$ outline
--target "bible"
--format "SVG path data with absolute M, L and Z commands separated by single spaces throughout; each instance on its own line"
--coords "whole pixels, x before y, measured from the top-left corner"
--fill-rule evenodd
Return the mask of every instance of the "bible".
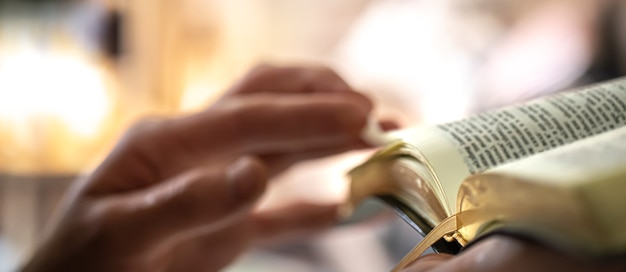
M 626 251 L 626 141 L 626 77 L 538 99 L 442 125 L 404 129 L 387 135 L 392 140 L 374 155 L 349 173 L 351 178 L 348 201 L 343 208 L 347 214 L 367 198 L 377 197 L 394 209 L 402 218 L 426 238 L 400 262 L 395 270 L 401 269 L 421 255 L 431 245 L 436 251 L 453 253 L 479 239 L 494 233 L 506 233 L 536 240 L 568 253 L 592 258 L 623 256 Z

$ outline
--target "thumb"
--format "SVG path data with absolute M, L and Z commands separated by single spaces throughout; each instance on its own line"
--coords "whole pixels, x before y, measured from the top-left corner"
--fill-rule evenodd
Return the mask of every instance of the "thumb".
M 421 257 L 414 262 L 410 265 L 404 270 L 401 272 L 424 272 L 435 271 L 435 269 L 444 264 L 450 260 L 454 257 L 453 255 L 443 254 L 430 254 Z
M 152 246 L 165 240 L 170 240 L 181 235 L 185 236 L 192 232 L 213 232 L 228 225 L 251 209 L 252 205 L 260 196 L 265 188 L 267 180 L 267 172 L 260 160 L 249 157 L 242 157 L 225 169 L 193 169 L 145 191 L 134 193 L 124 201 L 120 201 L 127 216 L 119 225 L 126 225 L 126 233 L 132 235 L 129 239 L 147 246 Z

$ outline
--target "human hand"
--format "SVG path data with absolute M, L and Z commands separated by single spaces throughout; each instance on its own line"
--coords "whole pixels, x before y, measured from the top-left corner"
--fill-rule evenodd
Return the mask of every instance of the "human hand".
M 405 272 L 454 272 L 458 271 L 471 272 L 496 272 L 505 271 L 509 272 L 526 271 L 540 272 L 557 271 L 580 272 L 603 272 L 626 271 L 626 263 L 622 261 L 610 263 L 592 263 L 556 252 L 541 245 L 505 236 L 493 236 L 473 246 L 466 251 L 456 256 L 445 254 L 435 254 L 423 256 L 407 268 Z
M 324 156 L 367 146 L 360 139 L 360 133 L 372 108 L 371 101 L 355 92 L 332 71 L 324 68 L 277 68 L 262 66 L 254 70 L 238 83 L 219 101 L 204 112 L 175 119 L 156 119 L 143 122 L 131 129 L 101 165 L 87 178 L 72 188 L 47 238 L 24 270 L 29 271 L 215 271 L 227 265 L 249 246 L 259 240 L 287 234 L 313 231 L 335 223 L 338 208 L 333 205 L 320 206 L 303 204 L 272 211 L 257 213 L 252 208 L 264 191 L 268 179 L 298 161 Z

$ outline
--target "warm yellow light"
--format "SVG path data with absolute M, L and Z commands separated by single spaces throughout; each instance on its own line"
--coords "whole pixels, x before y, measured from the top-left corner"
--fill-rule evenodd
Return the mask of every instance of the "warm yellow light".
M 15 33 L 0 38 L 0 171 L 15 174 L 75 174 L 82 171 L 99 159 L 100 153 L 107 148 L 114 129 L 117 105 L 115 94 L 115 82 L 104 62 L 97 59 L 71 41 L 60 37 L 38 39 L 27 30 Z
M 55 119 L 66 125 L 70 131 L 85 137 L 90 137 L 96 134 L 110 108 L 110 100 L 107 94 L 105 81 L 101 72 L 93 65 L 75 55 L 39 51 L 33 47 L 25 47 L 0 56 L 0 121 L 18 126 L 26 123 L 34 118 Z

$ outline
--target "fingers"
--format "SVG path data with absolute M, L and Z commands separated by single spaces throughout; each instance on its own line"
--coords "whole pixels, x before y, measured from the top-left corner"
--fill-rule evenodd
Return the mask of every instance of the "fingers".
M 183 173 L 169 181 L 161 183 L 148 189 L 116 197 L 109 197 L 110 209 L 117 215 L 115 221 L 110 223 L 111 228 L 118 229 L 122 233 L 121 237 L 125 238 L 137 245 L 151 247 L 164 241 L 173 241 L 196 232 L 210 233 L 231 224 L 233 220 L 244 218 L 252 205 L 262 193 L 266 185 L 267 177 L 266 171 L 259 161 L 251 158 L 242 158 L 230 166 L 227 170 L 215 169 L 197 169 Z M 124 234 L 131 234 L 133 237 L 124 237 Z
M 421 257 L 403 271 L 406 272 L 433 272 L 436 268 L 440 266 L 454 257 L 453 255 L 443 254 L 432 254 Z
M 273 93 L 306 93 L 319 92 L 330 93 L 353 92 L 353 89 L 331 69 L 324 67 L 276 67 L 268 65 L 260 65 L 252 70 L 241 80 L 228 91 L 227 95 L 235 95 L 270 92 Z
M 390 120 L 384 120 L 379 122 L 379 126 L 380 126 L 382 130 L 386 132 L 399 129 L 400 127 L 400 126 L 397 122 Z
M 160 130 L 160 135 L 147 136 L 145 140 L 135 141 L 138 145 L 158 146 L 158 148 L 144 151 L 153 153 L 148 156 L 161 160 L 157 165 L 173 167 L 184 162 L 198 163 L 216 157 L 238 156 L 242 154 L 269 154 L 302 152 L 316 149 L 339 148 L 343 146 L 351 146 L 360 141 L 359 134 L 365 123 L 372 106 L 370 100 L 354 92 L 332 96 L 316 94 L 281 96 L 269 95 L 252 95 L 224 102 L 206 112 L 172 121 Z M 154 171 L 163 171 L 166 177 L 168 170 L 161 168 Z M 175 173 L 181 169 L 173 168 L 168 171 Z
M 497 271 L 507 270 L 508 271 L 547 271 L 594 271 L 586 269 L 580 269 L 580 263 L 575 265 L 570 259 L 544 247 L 533 243 L 505 236 L 499 236 L 490 238 L 478 243 L 467 251 L 460 255 L 451 262 L 446 263 L 438 268 L 444 271 Z M 461 270 L 461 266 L 466 269 Z
M 223 122 L 221 127 L 222 137 L 216 137 L 214 147 L 218 149 L 239 150 L 257 153 L 274 152 L 290 152 L 319 147 L 336 146 L 340 144 L 353 143 L 358 137 L 359 130 L 365 125 L 367 116 L 372 108 L 371 102 L 364 96 L 354 93 L 348 93 L 332 96 L 317 94 L 281 96 L 279 100 L 275 95 L 256 95 L 234 100 L 230 103 L 225 103 L 219 107 Z M 194 118 L 190 118 L 186 123 L 180 122 L 177 130 L 181 132 L 187 131 L 194 127 L 194 122 L 202 122 L 204 115 L 199 115 Z M 184 140 L 191 142 L 206 142 L 206 138 L 195 138 L 191 135 Z M 201 132 L 194 135 L 202 135 Z
M 100 194 L 128 191 L 168 179 L 188 169 L 204 164 L 230 160 L 246 154 L 267 154 L 292 153 L 317 149 L 340 148 L 344 146 L 351 146 L 360 141 L 359 134 L 372 107 L 370 100 L 358 93 L 344 93 L 330 96 L 316 93 L 287 95 L 258 94 L 228 99 L 202 113 L 171 120 L 154 120 L 140 124 L 129 132 L 115 150 L 92 176 L 92 180 L 106 180 L 106 184 L 90 183 L 87 191 L 91 194 Z
M 578 271 L 582 272 L 595 271 L 611 272 L 616 271 L 623 271 L 626 267 L 623 263 L 611 263 L 603 262 L 593 263 L 568 256 L 538 244 L 505 236 L 494 236 L 482 241 L 456 256 L 438 254 L 425 256 L 420 258 L 404 270 L 408 272 L 458 272 L 463 271 L 472 272 L 521 271 L 535 271 L 539 272 L 558 271 Z
M 476 245 L 463 254 L 460 255 L 454 263 L 447 263 L 441 267 L 442 269 L 450 267 L 472 267 L 462 271 L 509 271 L 513 272 L 518 271 L 536 271 L 540 272 L 557 271 L 585 272 L 594 271 L 600 271 L 604 272 L 615 271 L 623 271 L 626 267 L 623 263 L 618 264 L 607 262 L 591 262 L 588 260 L 565 254 L 541 244 L 506 236 L 493 236 Z
M 139 124 L 129 131 L 106 161 L 95 171 L 83 191 L 91 195 L 126 192 L 149 186 L 177 175 L 186 170 L 207 163 L 222 163 L 246 154 L 257 155 L 306 152 L 316 149 L 323 150 L 335 149 L 343 150 L 361 142 L 360 133 L 372 109 L 372 102 L 364 96 L 353 91 L 332 71 L 324 68 L 314 69 L 260 67 L 233 88 L 233 95 L 227 97 L 206 111 L 194 115 L 168 120 L 152 120 Z M 242 96 L 235 94 L 250 93 Z
M 252 215 L 245 220 L 238 222 L 216 232 L 187 239 L 173 248 L 170 252 L 173 254 L 171 264 L 167 271 L 217 271 L 230 263 L 253 242 L 259 243 L 282 242 L 287 239 L 293 239 L 325 229 L 337 222 L 337 205 L 320 205 L 299 203 L 295 205 L 275 210 L 268 211 Z
M 256 234 L 257 242 L 261 243 L 276 242 L 288 239 L 293 239 L 321 231 L 337 223 L 339 219 L 338 210 L 338 205 L 330 204 L 323 205 L 321 204 L 314 204 L 301 203 L 278 209 L 259 213 L 252 216 L 251 224 L 253 224 Z

